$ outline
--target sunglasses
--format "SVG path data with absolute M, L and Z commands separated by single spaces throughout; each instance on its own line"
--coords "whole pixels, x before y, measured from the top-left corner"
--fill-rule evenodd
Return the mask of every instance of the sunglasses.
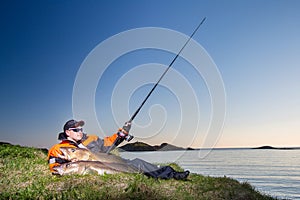
M 83 128 L 69 128 L 69 130 L 71 130 L 75 132 L 83 132 Z

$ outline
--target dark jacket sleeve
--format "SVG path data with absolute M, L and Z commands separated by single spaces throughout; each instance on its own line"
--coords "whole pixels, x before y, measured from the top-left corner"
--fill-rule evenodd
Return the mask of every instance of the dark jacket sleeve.
M 117 134 L 115 134 L 109 137 L 104 137 L 106 138 L 102 139 L 95 135 L 87 135 L 85 134 L 83 138 L 82 143 L 84 145 L 91 151 L 96 153 L 97 152 L 107 152 L 107 151 L 117 138 Z

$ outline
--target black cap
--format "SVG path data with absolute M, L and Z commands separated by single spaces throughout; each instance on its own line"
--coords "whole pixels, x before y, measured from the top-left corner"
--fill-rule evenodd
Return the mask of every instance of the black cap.
M 71 128 L 75 128 L 81 126 L 83 126 L 85 124 L 84 121 L 80 120 L 81 121 L 77 121 L 72 119 L 72 120 L 67 121 L 64 126 L 63 129 L 64 132 L 69 129 Z

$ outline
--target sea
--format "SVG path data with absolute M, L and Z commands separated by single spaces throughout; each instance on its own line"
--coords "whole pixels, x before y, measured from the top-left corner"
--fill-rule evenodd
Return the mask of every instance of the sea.
M 121 154 L 122 158 L 130 159 L 139 158 L 152 163 L 169 163 L 174 162 L 178 164 L 183 168 L 197 174 L 214 177 L 229 177 L 237 180 L 242 183 L 246 182 L 250 184 L 258 191 L 279 199 L 300 199 L 300 150 L 285 150 L 263 149 L 244 149 L 210 149 L 198 150 L 176 151 L 123 152 Z

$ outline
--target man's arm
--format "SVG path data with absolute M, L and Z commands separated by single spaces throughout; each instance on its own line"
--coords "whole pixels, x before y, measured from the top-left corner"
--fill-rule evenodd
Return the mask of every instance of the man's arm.
M 131 127 L 131 123 L 125 123 L 125 124 L 123 127 L 123 128 L 118 129 L 117 133 L 116 133 L 111 136 L 106 137 L 103 139 L 102 139 L 95 135 L 85 135 L 83 140 L 82 143 L 84 145 L 90 150 L 93 152 L 106 152 L 108 153 L 116 147 L 126 139 L 128 141 L 132 139 L 132 136 L 131 136 L 128 134 Z

